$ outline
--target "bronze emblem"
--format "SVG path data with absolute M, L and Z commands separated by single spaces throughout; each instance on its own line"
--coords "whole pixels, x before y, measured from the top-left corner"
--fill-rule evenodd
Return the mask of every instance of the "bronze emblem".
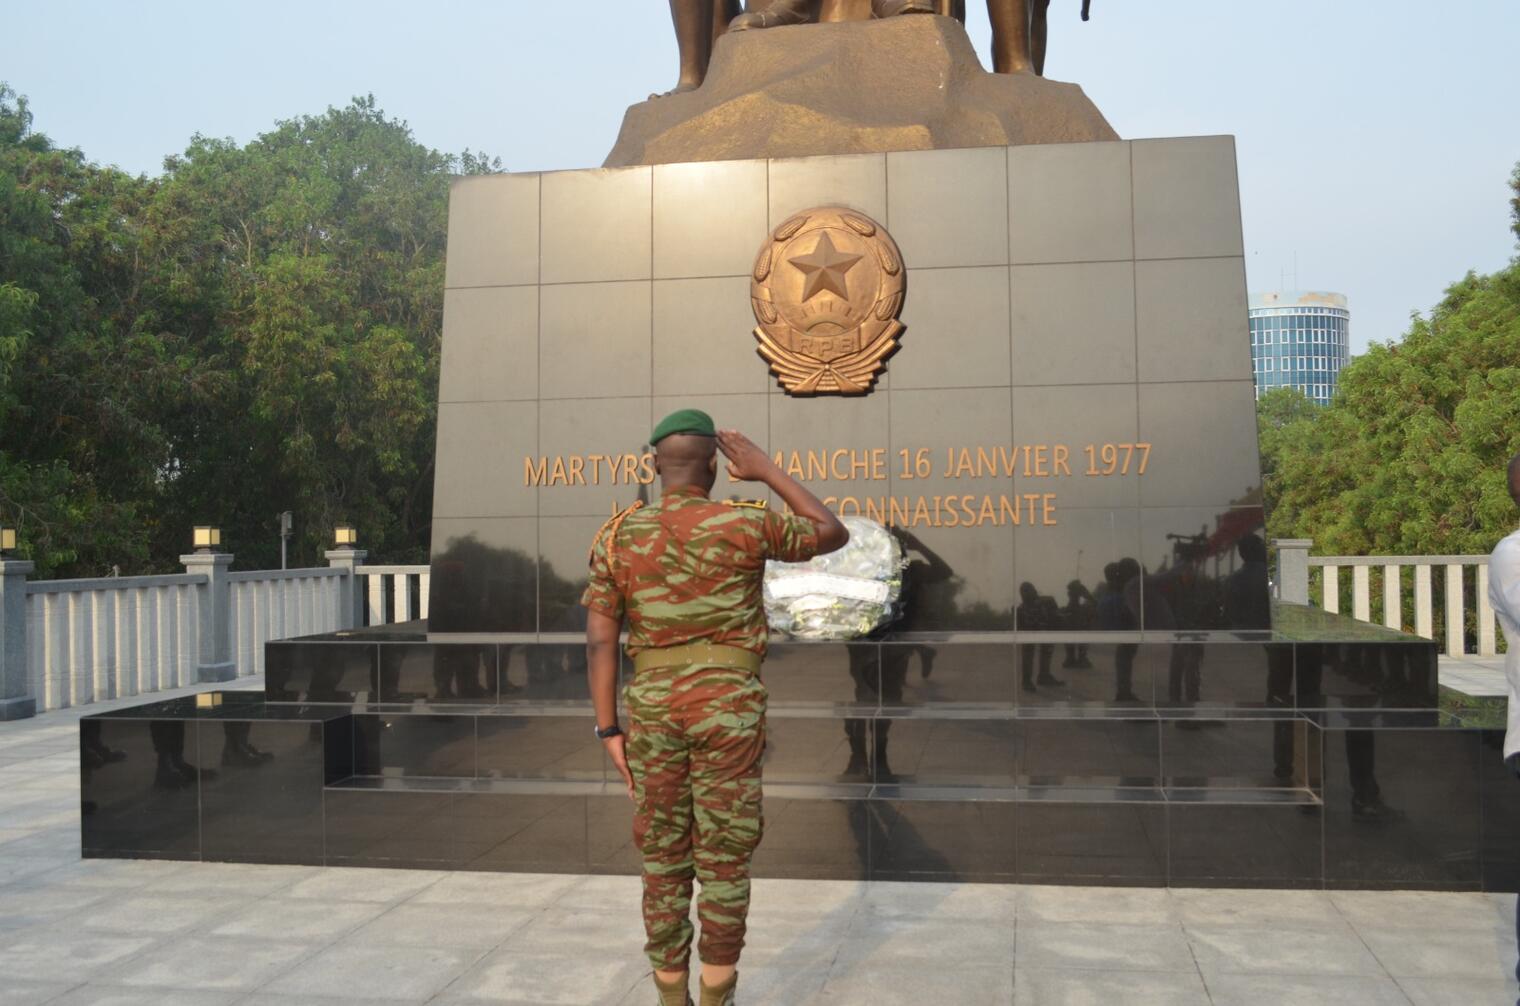
M 780 225 L 762 247 L 753 272 L 751 291 L 759 350 L 786 390 L 794 394 L 863 394 L 869 391 L 904 327 L 897 319 L 904 302 L 905 273 L 899 249 L 884 228 L 864 215 L 848 209 L 831 207 L 808 210 L 793 216 Z

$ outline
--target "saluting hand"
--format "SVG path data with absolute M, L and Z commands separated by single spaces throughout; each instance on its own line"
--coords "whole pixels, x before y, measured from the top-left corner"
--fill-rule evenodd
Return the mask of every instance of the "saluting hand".
M 626 737 L 620 734 L 603 740 L 605 750 L 624 782 L 631 801 L 636 801 L 633 779 L 626 759 L 625 746 Z
M 773 465 L 772 461 L 759 446 L 737 430 L 725 429 L 717 432 L 717 444 L 728 460 L 728 471 L 732 478 L 742 481 L 764 481 Z

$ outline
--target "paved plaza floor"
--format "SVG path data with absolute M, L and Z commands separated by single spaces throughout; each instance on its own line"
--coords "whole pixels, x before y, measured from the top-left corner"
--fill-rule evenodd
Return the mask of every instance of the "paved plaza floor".
M 90 860 L 79 859 L 77 710 L 0 725 L 0 1006 L 49 1003 L 59 1006 L 338 1006 L 361 1003 L 652 1005 L 654 996 L 642 958 L 637 879 Z M 758 882 L 740 988 L 744 1004 L 999 1006 L 1003 1004 L 1507 1004 L 1515 1002 L 1514 896 L 1393 892 L 1238 891 L 787 881 Z

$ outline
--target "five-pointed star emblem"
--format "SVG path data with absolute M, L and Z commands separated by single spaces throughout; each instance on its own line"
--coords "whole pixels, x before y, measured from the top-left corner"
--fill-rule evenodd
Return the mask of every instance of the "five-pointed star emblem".
M 863 256 L 842 254 L 837 251 L 828 232 L 824 231 L 810 254 L 789 259 L 790 264 L 805 274 L 806 278 L 802 300 L 805 302 L 820 292 L 828 291 L 847 301 L 846 274 Z

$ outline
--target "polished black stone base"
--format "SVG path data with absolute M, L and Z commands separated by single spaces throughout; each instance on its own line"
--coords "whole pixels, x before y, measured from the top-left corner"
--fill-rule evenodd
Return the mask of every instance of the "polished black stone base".
M 1300 613 L 1276 633 L 1099 636 L 987 634 L 840 644 L 777 644 L 764 672 L 771 697 L 766 777 L 766 834 L 754 866 L 758 876 L 1189 886 L 1354 887 L 1514 890 L 1520 880 L 1520 785 L 1501 766 L 1502 728 L 1439 712 L 1433 644 L 1354 623 Z M 177 699 L 84 718 L 81 733 L 84 855 L 520 871 L 637 873 L 630 805 L 591 735 L 580 640 L 506 637 L 431 638 L 414 627 L 269 644 L 266 694 L 223 692 L 218 699 Z

